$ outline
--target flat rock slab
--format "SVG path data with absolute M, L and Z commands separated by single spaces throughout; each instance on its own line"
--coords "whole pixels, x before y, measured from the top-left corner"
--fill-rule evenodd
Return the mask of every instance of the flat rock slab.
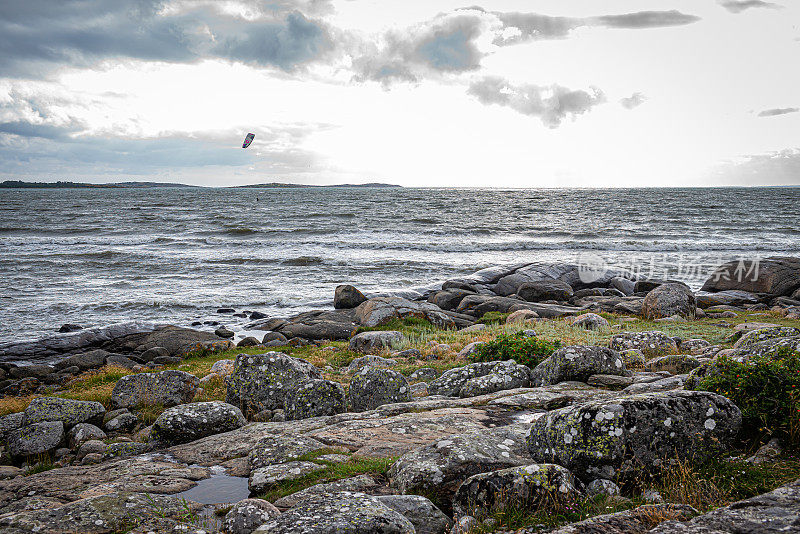
M 650 532 L 655 522 L 667 520 L 684 521 L 696 516 L 699 512 L 691 506 L 676 504 L 654 504 L 640 506 L 636 508 L 615 513 L 596 516 L 582 521 L 565 526 L 551 532 L 551 534 L 643 534 Z
M 293 461 L 281 464 L 270 465 L 256 469 L 250 473 L 249 486 L 251 492 L 258 493 L 282 482 L 290 481 L 321 470 L 325 469 L 325 466 L 311 462 L 301 461 Z

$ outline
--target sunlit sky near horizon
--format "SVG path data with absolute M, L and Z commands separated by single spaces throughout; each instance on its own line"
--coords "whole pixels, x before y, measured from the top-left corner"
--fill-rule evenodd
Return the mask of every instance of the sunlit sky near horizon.
M 800 4 L 787 0 L 515 0 L 469 3 L 450 1 L 327 0 L 209 1 L 11 0 L 0 5 L 0 180 L 164 181 L 217 186 L 278 182 L 319 184 L 381 182 L 410 186 L 482 187 L 800 185 Z M 250 149 L 240 149 L 246 132 L 257 134 Z

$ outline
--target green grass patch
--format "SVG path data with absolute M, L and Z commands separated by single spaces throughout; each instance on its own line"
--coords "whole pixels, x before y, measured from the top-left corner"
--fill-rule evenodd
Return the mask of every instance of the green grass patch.
M 400 331 L 407 334 L 422 331 L 438 330 L 431 322 L 424 318 L 412 316 L 407 316 L 401 319 L 399 318 L 394 318 L 382 325 L 371 327 L 357 327 L 356 334 L 371 331 Z
M 484 314 L 477 322 L 481 324 L 491 325 L 500 324 L 504 324 L 510 313 L 506 313 L 494 311 L 491 311 Z

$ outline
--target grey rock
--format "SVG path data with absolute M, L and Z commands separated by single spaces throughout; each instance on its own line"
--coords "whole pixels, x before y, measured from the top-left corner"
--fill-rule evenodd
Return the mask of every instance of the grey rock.
M 475 294 L 477 292 L 467 289 L 452 288 L 432 293 L 427 300 L 430 303 L 435 305 L 444 310 L 454 311 L 465 297 Z
M 658 357 L 651 360 L 646 364 L 646 369 L 653 372 L 660 371 L 667 371 L 673 374 L 683 374 L 687 373 L 701 365 L 701 361 L 692 356 L 686 355 L 668 355 L 666 356 Z
M 526 387 L 531 385 L 532 377 L 532 370 L 526 366 L 517 364 L 512 360 L 497 362 L 489 373 L 484 375 L 468 379 L 463 384 L 458 393 L 460 397 L 472 397 L 504 390 Z
M 248 461 L 251 471 L 267 466 L 285 463 L 296 460 L 307 454 L 318 451 L 324 450 L 328 447 L 321 442 L 306 436 L 290 436 L 268 435 L 256 443 L 249 451 Z
M 389 508 L 398 512 L 408 519 L 414 526 L 416 534 L 446 534 L 453 525 L 452 520 L 448 517 L 426 497 L 415 495 L 382 495 L 374 498 Z
M 510 313 L 506 319 L 506 324 L 522 323 L 533 320 L 538 319 L 539 315 L 535 311 L 526 309 L 522 309 Z
M 387 323 L 393 319 L 401 319 L 405 317 L 417 317 L 426 319 L 436 326 L 442 328 L 455 328 L 455 321 L 437 306 L 426 302 L 415 302 L 399 297 L 376 297 L 360 304 L 355 310 L 355 318 L 362 326 L 371 327 L 380 326 Z
M 633 384 L 623 389 L 623 393 L 632 394 L 651 393 L 672 390 L 682 387 L 686 381 L 687 375 L 678 375 L 651 381 L 642 381 Z
M 62 421 L 67 428 L 76 424 L 87 422 L 101 424 L 106 410 L 101 403 L 93 401 L 80 401 L 55 397 L 42 397 L 33 400 L 25 410 L 25 424 L 28 425 L 45 421 Z
M 527 282 L 520 285 L 517 290 L 516 295 L 523 300 L 531 302 L 539 302 L 548 300 L 565 301 L 569 300 L 573 295 L 573 288 L 568 284 L 559 280 L 542 280 L 534 282 Z
M 615 277 L 610 280 L 609 285 L 611 287 L 621 291 L 624 295 L 628 296 L 632 295 L 635 291 L 635 281 L 626 278 L 620 277 Z
M 129 370 L 133 370 L 140 364 L 132 359 L 122 355 L 116 354 L 110 354 L 106 359 L 106 365 L 110 366 L 121 367 Z
M 613 350 L 621 351 L 629 349 L 640 349 L 645 356 L 659 356 L 667 354 L 674 354 L 678 352 L 678 347 L 674 340 L 662 331 L 643 331 L 641 332 L 626 332 L 613 335 L 611 339 L 610 346 Z
M 682 317 L 691 318 L 695 317 L 696 301 L 693 293 L 686 285 L 679 283 L 667 283 L 657 287 L 649 292 L 644 299 L 642 309 L 642 315 L 648 319 L 656 319 L 669 317 L 674 315 L 678 315 Z
M 532 383 L 536 386 L 550 385 L 565 381 L 578 381 L 585 382 L 592 375 L 600 374 L 624 376 L 628 374 L 623 360 L 618 352 L 607 347 L 576 345 L 559 349 L 549 357 L 540 363 L 533 371 Z
M 633 384 L 633 377 L 625 376 L 602 374 L 595 374 L 597 375 L 592 375 L 585 381 L 589 385 L 595 387 L 607 389 L 617 390 L 625 388 Z
M 384 404 L 412 401 L 409 384 L 403 375 L 395 371 L 387 369 L 377 369 L 370 367 L 366 367 L 353 377 L 349 385 L 348 398 L 351 410 L 355 412 L 361 412 L 374 409 Z
M 397 361 L 393 359 L 380 357 L 381 356 L 368 355 L 354 359 L 346 368 L 346 372 L 350 373 L 358 371 L 367 366 L 377 368 L 390 368 L 397 365 Z
M 340 285 L 335 288 L 334 299 L 334 309 L 348 309 L 355 308 L 368 299 L 357 289 L 351 285 Z
M 716 292 L 728 290 L 741 290 L 753 293 L 766 293 L 777 296 L 789 295 L 800 286 L 800 258 L 784 257 L 772 257 L 764 259 L 760 259 L 757 263 L 753 261 L 732 261 L 719 266 L 702 287 L 702 291 Z
M 481 341 L 476 341 L 468 344 L 463 347 L 461 351 L 459 351 L 458 356 L 461 359 L 466 359 L 472 355 L 476 353 L 481 346 L 485 345 L 485 342 Z
M 586 493 L 590 496 L 604 495 L 611 497 L 620 495 L 621 491 L 618 485 L 609 480 L 601 479 L 595 479 L 586 486 Z
M 233 372 L 227 380 L 227 389 L 226 402 L 238 407 L 246 414 L 258 413 L 266 409 L 283 409 L 286 394 L 307 381 L 321 378 L 320 372 L 311 363 L 277 352 L 269 352 L 264 354 L 254 355 L 239 354 L 236 358 Z
M 270 519 L 280 515 L 280 511 L 274 506 L 264 499 L 248 498 L 234 504 L 225 516 L 223 520 L 223 528 L 226 533 L 231 534 L 251 534 L 252 532 Z
M 322 416 L 329 416 L 345 412 L 347 407 L 347 401 L 344 388 L 336 382 L 315 379 L 301 384 L 291 391 L 287 392 L 284 402 L 286 420 L 294 420 Z
M 265 491 L 278 484 L 297 479 L 312 473 L 325 469 L 325 466 L 316 463 L 304 461 L 291 461 L 286 463 L 264 466 L 251 471 L 248 482 L 250 491 L 254 493 Z
M 122 458 L 141 454 L 150 450 L 150 446 L 146 443 L 132 442 L 119 442 L 117 443 L 112 443 L 107 446 L 103 455 L 103 459 Z
M 402 342 L 404 338 L 402 333 L 395 331 L 370 331 L 360 333 L 352 337 L 350 341 L 349 347 L 351 351 L 363 353 L 369 353 L 378 352 L 383 349 L 388 349 Z
M 83 443 L 78 450 L 76 456 L 77 459 L 80 460 L 89 454 L 98 454 L 102 459 L 102 456 L 105 452 L 108 446 L 107 444 L 101 441 L 97 440 L 90 440 Z
M 210 435 L 219 434 L 240 428 L 246 424 L 246 420 L 239 408 L 220 401 L 211 401 L 186 404 L 172 407 L 162 412 L 153 424 L 150 436 L 157 442 L 169 445 L 191 442 Z
M 11 456 L 15 458 L 23 458 L 52 452 L 62 444 L 64 440 L 64 424 L 60 421 L 46 421 L 27 425 L 9 432 L 7 439 L 8 450 Z
M 65 323 L 59 328 L 58 332 L 61 333 L 66 333 L 75 332 L 83 329 L 83 327 L 77 324 Z
M 800 350 L 800 329 L 792 327 L 772 327 L 754 330 L 746 333 L 735 342 L 734 347 L 733 355 L 749 357 L 752 356 L 775 356 L 784 350 L 793 351 Z
M 256 532 L 278 534 L 416 534 L 413 524 L 401 514 L 384 505 L 374 498 L 362 493 L 352 492 L 339 492 L 326 495 L 317 495 L 310 497 L 291 509 L 261 526 Z
M 11 377 L 16 379 L 31 378 L 43 379 L 54 372 L 56 370 L 53 366 L 42 364 L 33 364 L 29 365 L 24 365 L 12 367 L 8 370 Z
M 153 360 L 158 357 L 167 357 L 171 355 L 170 351 L 165 347 L 160 347 L 156 346 L 148 349 L 141 353 L 140 358 L 143 362 L 149 362 Z
M 262 338 L 262 343 L 265 344 L 273 342 L 276 342 L 282 345 L 288 344 L 288 339 L 282 334 L 278 332 L 269 332 Z
M 746 291 L 736 290 L 727 290 L 718 292 L 712 293 L 702 291 L 696 294 L 697 306 L 702 309 L 709 308 L 713 306 L 740 306 L 757 304 L 761 302 L 761 298 L 757 294 Z
M 235 345 L 238 347 L 254 347 L 259 345 L 262 343 L 258 339 L 252 336 L 247 336 L 241 340 Z
M 709 347 L 712 345 L 709 342 L 702 339 L 693 338 L 685 340 L 681 343 L 680 349 L 685 352 L 688 352 L 694 355 L 700 354 Z
M 283 509 L 292 508 L 307 498 L 313 495 L 324 495 L 343 491 L 358 492 L 367 492 L 372 490 L 378 486 L 377 482 L 370 476 L 365 474 L 350 478 L 342 479 L 331 482 L 314 485 L 279 499 L 274 502 L 275 506 Z
M 128 432 L 133 430 L 139 422 L 138 418 L 134 414 L 128 413 L 122 413 L 107 421 L 104 425 L 105 430 L 109 432 Z
M 70 429 L 67 433 L 67 442 L 70 449 L 76 450 L 85 442 L 93 440 L 104 440 L 107 436 L 101 429 L 94 425 L 87 423 L 79 423 Z
M 768 443 L 761 446 L 753 456 L 749 457 L 746 461 L 755 465 L 759 465 L 765 463 L 774 462 L 783 454 L 784 450 L 777 438 L 773 438 Z
M 609 324 L 607 320 L 601 316 L 593 313 L 588 313 L 577 316 L 571 323 L 572 326 L 592 330 L 603 328 L 608 328 Z
M 432 368 L 427 367 L 418 369 L 412 373 L 408 377 L 409 381 L 421 381 L 428 382 L 434 379 L 436 379 L 439 374 L 437 370 Z
M 434 395 L 455 396 L 474 396 L 470 394 L 488 387 L 491 390 L 491 377 L 484 381 L 472 381 L 475 379 L 498 373 L 494 385 L 500 388 L 493 391 L 518 387 L 524 387 L 530 384 L 530 369 L 524 366 L 519 366 L 513 361 L 507 362 L 478 362 L 446 371 L 438 378 L 429 383 L 429 392 Z
M 226 339 L 230 339 L 234 337 L 235 333 L 227 328 L 223 326 L 216 329 L 214 333 L 219 337 Z
M 18 413 L 13 413 L 0 417 L 0 442 L 4 442 L 8 433 L 25 425 L 25 416 L 24 412 L 16 412 Z
M 595 516 L 585 520 L 570 524 L 554 530 L 549 534 L 645 534 L 650 532 L 654 521 L 663 521 L 670 520 L 685 521 L 690 519 L 700 512 L 688 505 L 676 504 L 648 504 L 620 512 Z
M 566 469 L 558 465 L 548 464 L 531 464 L 523 466 L 513 467 L 491 472 L 476 474 L 467 479 L 458 489 L 453 499 L 453 506 L 456 516 L 469 514 L 481 519 L 508 506 L 535 507 L 545 505 L 551 505 L 552 501 L 572 502 L 584 496 L 583 484 Z
M 174 370 L 168 370 L 155 373 L 142 373 L 125 376 L 118 381 L 112 391 L 111 404 L 113 408 L 132 408 L 140 406 L 160 404 L 166 407 L 173 406 L 191 401 L 199 384 L 197 377 L 186 372 Z
M 98 368 L 103 366 L 107 357 L 112 354 L 102 349 L 96 349 L 96 350 L 74 355 L 61 360 L 54 365 L 56 369 L 61 370 L 70 367 L 76 366 L 82 371 Z
M 727 398 L 709 392 L 687 391 L 634 395 L 607 401 L 594 401 L 549 412 L 533 422 L 528 440 L 530 454 L 538 461 L 555 463 L 569 469 L 579 477 L 586 480 L 598 478 L 629 477 L 659 468 L 665 458 L 703 460 L 731 443 L 740 429 L 742 417 L 738 408 Z
M 644 353 L 639 349 L 625 349 L 619 351 L 622 358 L 625 364 L 627 369 L 642 369 L 646 364 L 646 359 Z

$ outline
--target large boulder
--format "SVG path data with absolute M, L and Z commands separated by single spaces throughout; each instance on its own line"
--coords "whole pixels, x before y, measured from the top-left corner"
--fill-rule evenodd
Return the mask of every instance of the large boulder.
M 389 349 L 403 341 L 404 337 L 403 334 L 397 331 L 370 331 L 360 333 L 352 337 L 349 344 L 349 349 L 354 352 L 358 352 L 368 354 L 378 352 L 385 349 Z
M 713 306 L 734 306 L 738 307 L 746 305 L 760 304 L 761 298 L 757 295 L 748 291 L 734 290 L 726 290 L 714 293 L 701 291 L 695 295 L 697 306 L 703 309 L 709 308 Z
M 229 404 L 219 401 L 211 401 L 186 404 L 170 408 L 161 413 L 152 426 L 151 435 L 153 440 L 168 445 L 191 442 L 204 437 L 237 429 L 245 425 L 246 421 L 240 409 Z
M 60 446 L 64 441 L 64 424 L 60 421 L 51 421 L 47 422 L 41 422 L 25 426 L 9 432 L 7 439 L 8 449 L 11 456 L 15 458 L 23 458 L 50 453 Z
M 313 495 L 289 510 L 270 520 L 257 529 L 255 533 L 287 534 L 415 534 L 415 529 L 412 523 L 400 513 L 383 504 L 375 498 L 362 493 L 352 492 L 339 492 L 326 495 Z
M 335 288 L 334 301 L 334 309 L 350 309 L 355 308 L 368 299 L 358 290 L 358 289 L 351 285 L 340 285 Z
M 582 309 L 576 307 L 545 303 L 528 302 L 521 299 L 487 295 L 471 295 L 464 298 L 460 303 L 456 311 L 479 318 L 489 312 L 511 313 L 520 310 L 532 310 L 540 317 L 548 318 L 575 315 Z
M 583 485 L 570 471 L 558 465 L 548 464 L 532 464 L 524 466 L 513 467 L 491 472 L 476 474 L 467 479 L 458 489 L 453 500 L 454 511 L 458 516 L 471 515 L 480 519 L 509 506 L 537 508 L 543 506 L 551 506 L 556 503 L 573 504 L 584 496 Z
M 84 442 L 95 440 L 101 440 L 106 439 L 107 435 L 101 429 L 94 425 L 87 423 L 79 423 L 69 430 L 66 437 L 69 448 L 76 451 Z
M 321 378 L 319 370 L 307 361 L 276 352 L 269 352 L 264 354 L 254 355 L 239 354 L 236 358 L 233 372 L 226 381 L 227 385 L 226 402 L 238 407 L 246 414 L 254 414 L 264 410 L 283 409 L 286 394 L 309 380 Z
M 332 381 L 315 379 L 301 384 L 292 390 L 287 392 L 284 401 L 285 416 L 288 421 L 320 416 L 328 416 L 346 412 L 347 402 L 345 391 L 342 385 Z
M 60 421 L 68 428 L 80 423 L 102 424 L 106 409 L 101 403 L 93 401 L 82 401 L 52 397 L 41 397 L 33 400 L 25 410 L 25 424 L 28 425 L 46 421 Z
M 355 310 L 355 318 L 362 326 L 373 327 L 384 325 L 394 319 L 402 319 L 406 317 L 415 317 L 427 320 L 439 328 L 455 328 L 455 321 L 437 306 L 426 302 L 415 302 L 399 297 L 376 297 L 360 304 Z
M 624 376 L 628 374 L 623 359 L 617 351 L 606 347 L 577 345 L 561 348 L 534 368 L 532 382 L 534 386 L 544 386 L 566 381 L 573 381 L 586 382 L 590 376 L 598 374 Z
M 390 485 L 401 493 L 416 493 L 436 497 L 435 502 L 448 503 L 462 482 L 473 475 L 531 463 L 525 444 L 525 428 L 520 425 L 510 425 L 503 427 L 444 438 L 407 453 L 400 457 L 389 470 Z
M 465 297 L 475 294 L 475 290 L 452 288 L 432 293 L 427 300 L 430 303 L 435 305 L 444 310 L 454 311 Z
M 528 367 L 516 364 L 513 360 L 503 362 L 479 362 L 448 370 L 438 378 L 430 382 L 429 387 L 430 394 L 437 395 L 466 397 L 486 393 L 519 387 L 525 387 L 530 384 L 531 372 Z M 479 380 L 484 377 L 489 377 L 484 380 Z
M 792 327 L 768 327 L 754 330 L 746 333 L 737 340 L 733 347 L 733 355 L 748 357 L 755 356 L 776 356 L 783 351 L 800 351 L 800 329 Z
M 113 408 L 131 408 L 148 405 L 163 405 L 165 408 L 192 401 L 200 381 L 196 376 L 182 371 L 170 370 L 154 373 L 143 373 L 124 376 L 118 381 L 112 391 L 111 404 Z
M 71 356 L 61 360 L 53 366 L 58 370 L 60 370 L 75 366 L 84 371 L 101 367 L 105 364 L 106 358 L 112 354 L 102 349 L 97 349 L 91 351 Z
M 293 338 L 297 337 L 309 340 L 344 340 L 350 338 L 357 326 L 353 321 L 353 310 L 322 311 L 318 310 L 299 314 L 290 318 L 288 322 L 283 322 L 273 319 L 268 321 L 275 323 L 274 329 L 287 338 Z
M 412 401 L 412 396 L 407 379 L 401 374 L 395 371 L 387 369 L 378 369 L 370 367 L 365 367 L 353 377 L 349 386 L 348 399 L 352 411 L 361 412 L 374 409 L 384 404 Z
M 784 257 L 771 257 L 766 259 L 733 261 L 724 264 L 717 268 L 700 290 L 714 292 L 729 290 L 741 290 L 753 293 L 766 293 L 776 296 L 791 295 L 794 290 L 800 287 L 800 258 Z
M 427 498 L 419 495 L 380 495 L 375 497 L 379 502 L 403 515 L 413 524 L 416 534 L 444 534 L 448 533 L 453 523 L 446 515 Z
M 703 461 L 731 443 L 740 429 L 742 418 L 740 410 L 727 398 L 709 392 L 689 391 L 672 391 L 664 393 L 654 393 L 628 396 L 608 401 L 594 401 L 549 412 L 533 422 L 528 440 L 529 451 L 536 461 L 556 463 L 569 469 L 583 480 L 622 478 L 640 476 L 642 472 L 656 469 L 669 459 Z
M 695 316 L 696 306 L 696 300 L 694 295 L 691 290 L 686 285 L 679 283 L 668 283 L 659 286 L 647 293 L 642 305 L 642 315 L 648 319 L 658 319 L 678 315 L 683 317 L 692 318 Z
M 651 357 L 678 353 L 678 347 L 674 339 L 663 332 L 659 331 L 643 331 L 641 332 L 626 332 L 613 335 L 610 342 L 610 348 L 620 352 L 631 349 L 638 349 L 646 356 Z
M 535 282 L 527 282 L 520 285 L 516 293 L 517 296 L 523 300 L 531 302 L 538 302 L 547 300 L 566 301 L 570 299 L 574 293 L 572 287 L 568 284 L 559 280 L 542 280 Z

